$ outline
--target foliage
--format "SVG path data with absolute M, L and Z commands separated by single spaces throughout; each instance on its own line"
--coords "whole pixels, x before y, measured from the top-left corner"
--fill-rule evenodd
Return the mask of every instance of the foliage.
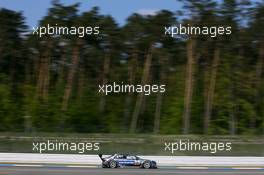
M 138 94 L 121 93 L 104 96 L 98 93 L 98 84 L 118 82 L 117 83 L 130 84 L 134 76 L 133 84 L 140 84 L 144 74 L 145 62 L 150 46 L 154 45 L 153 58 L 150 69 L 149 84 L 166 84 L 166 91 L 162 97 L 159 134 L 181 134 L 183 129 L 183 118 L 187 55 L 187 38 L 170 38 L 164 36 L 164 26 L 189 22 L 193 24 L 213 26 L 219 24 L 232 26 L 232 35 L 218 37 L 214 39 L 207 36 L 195 36 L 195 54 L 193 90 L 191 105 L 190 134 L 264 134 L 264 81 L 263 77 L 264 71 L 264 43 L 264 4 L 242 4 L 234 0 L 224 0 L 221 4 L 217 1 L 210 0 L 196 1 L 188 1 L 182 0 L 185 5 L 182 13 L 187 15 L 178 18 L 173 12 L 162 10 L 155 15 L 149 15 L 131 14 L 124 26 L 119 26 L 111 16 L 100 15 L 100 9 L 96 7 L 87 12 L 79 13 L 79 4 L 65 6 L 58 1 L 54 1 L 46 16 L 41 19 L 39 25 L 49 24 L 67 26 L 100 26 L 100 34 L 96 36 L 88 36 L 81 38 L 74 36 L 46 36 L 40 39 L 26 28 L 22 13 L 0 8 L 0 131 L 6 131 L 55 132 L 60 131 L 86 133 L 113 133 L 128 132 Z M 144 96 L 137 124 L 137 132 L 144 133 L 153 132 L 154 122 L 157 111 L 158 95 L 153 93 L 148 96 Z M 206 103 L 212 106 L 208 132 L 203 133 L 206 107 Z M 217 71 L 214 64 L 214 55 L 217 48 L 220 52 L 220 59 L 217 63 Z M 209 79 L 215 78 L 212 95 L 208 99 L 209 86 L 213 81 Z M 74 65 L 74 58 L 79 58 L 78 62 Z M 215 70 L 216 76 L 211 76 Z

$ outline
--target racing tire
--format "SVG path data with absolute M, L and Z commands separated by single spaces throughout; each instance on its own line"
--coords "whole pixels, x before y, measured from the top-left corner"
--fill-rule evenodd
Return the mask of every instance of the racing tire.
M 145 161 L 143 164 L 143 168 L 146 169 L 150 169 L 151 167 L 151 162 L 149 161 Z
M 117 165 L 116 161 L 112 160 L 109 162 L 109 167 L 112 168 L 116 168 L 117 166 Z

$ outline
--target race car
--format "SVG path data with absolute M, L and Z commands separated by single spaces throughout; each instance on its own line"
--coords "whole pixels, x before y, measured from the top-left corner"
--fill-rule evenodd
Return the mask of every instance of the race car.
M 138 157 L 138 156 L 126 154 L 116 154 L 109 156 L 103 158 L 103 156 L 101 153 L 99 156 L 102 161 L 102 168 L 115 168 L 129 166 L 137 167 L 141 168 L 150 169 L 152 168 L 153 169 L 157 168 L 157 165 L 155 161 L 151 160 L 143 159 Z

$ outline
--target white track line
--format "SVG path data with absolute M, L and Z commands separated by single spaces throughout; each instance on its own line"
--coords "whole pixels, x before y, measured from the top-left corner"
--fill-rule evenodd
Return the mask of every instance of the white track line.
M 77 166 L 73 165 L 69 165 L 71 166 L 67 166 L 65 167 L 76 168 L 97 168 L 99 166 L 81 166 L 75 165 Z
M 256 167 L 234 167 L 231 169 L 240 170 L 261 170 L 264 168 Z
M 14 166 L 19 167 L 43 167 L 43 165 L 29 164 L 14 164 Z

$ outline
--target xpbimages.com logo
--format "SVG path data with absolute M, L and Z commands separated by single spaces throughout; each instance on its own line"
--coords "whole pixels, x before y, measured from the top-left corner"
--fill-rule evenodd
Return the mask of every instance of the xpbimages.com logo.
M 32 151 L 35 152 L 41 153 L 48 152 L 65 152 L 80 153 L 80 154 L 91 151 L 99 151 L 100 149 L 100 143 L 94 142 L 95 143 L 89 142 L 64 142 L 56 140 L 48 140 L 45 142 L 33 142 L 32 145 Z
M 45 35 L 76 35 L 81 38 L 85 36 L 86 35 L 97 35 L 101 32 L 100 31 L 98 26 L 92 27 L 94 26 L 85 26 L 87 27 L 81 26 L 78 27 L 74 26 L 69 27 L 65 26 L 58 26 L 57 24 L 54 26 L 47 24 L 47 26 L 43 26 L 35 27 L 31 28 L 33 29 L 32 34 L 34 35 L 38 35 L 40 38 Z
M 214 154 L 218 152 L 227 152 L 232 150 L 232 143 L 230 142 L 201 142 L 186 140 L 178 140 L 180 141 L 172 142 L 165 142 L 164 145 L 164 150 L 172 153 L 173 155 L 175 152 L 182 151 L 195 151 L 208 152 L 212 154 Z
M 147 84 L 143 85 L 138 84 L 138 85 L 125 84 L 124 85 L 122 81 L 121 84 L 119 84 L 115 82 L 112 83 L 114 84 L 99 85 L 98 88 L 99 88 L 98 92 L 103 94 L 107 95 L 111 93 L 142 93 L 145 95 L 149 95 L 152 93 L 164 93 L 166 90 L 166 85 L 151 85 Z

